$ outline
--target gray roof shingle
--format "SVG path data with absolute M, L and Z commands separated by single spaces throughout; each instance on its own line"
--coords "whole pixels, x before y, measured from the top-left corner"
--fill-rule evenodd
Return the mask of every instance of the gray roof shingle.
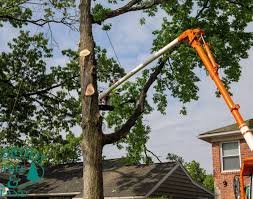
M 129 166 L 124 164 L 124 162 L 117 159 L 115 160 L 107 160 L 103 162 L 104 195 L 112 197 L 117 196 L 117 197 L 128 196 L 143 196 L 149 192 L 176 164 L 175 162 L 161 163 L 146 165 Z M 40 183 L 30 186 L 28 190 L 27 190 L 29 194 L 58 193 L 63 193 L 82 192 L 82 178 L 83 174 L 82 169 L 82 163 L 72 163 L 74 164 L 69 164 L 54 166 L 46 169 L 44 179 Z
M 137 196 L 146 197 L 147 194 L 151 196 L 154 192 L 154 196 L 166 194 L 167 195 L 175 195 L 186 196 L 182 191 L 187 191 L 189 197 L 194 196 L 208 196 L 207 198 L 213 198 L 213 194 L 194 182 L 192 180 L 182 166 L 175 162 L 157 163 L 146 165 L 142 164 L 138 165 L 127 165 L 123 159 L 115 159 L 111 160 L 107 160 L 103 161 L 104 197 L 133 197 Z M 27 197 L 32 196 L 67 196 L 82 198 L 83 182 L 83 162 L 66 164 L 52 166 L 45 169 L 45 176 L 39 183 L 31 185 L 26 180 L 22 182 L 27 182 L 21 185 L 30 185 L 25 188 L 28 194 Z

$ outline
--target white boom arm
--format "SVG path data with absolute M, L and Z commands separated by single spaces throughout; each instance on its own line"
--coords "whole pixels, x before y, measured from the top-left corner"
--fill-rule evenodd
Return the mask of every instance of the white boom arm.
M 99 100 L 103 99 L 106 96 L 114 89 L 120 85 L 139 71 L 159 57 L 167 51 L 175 47 L 178 43 L 182 41 L 187 40 L 190 45 L 195 49 L 201 59 L 203 63 L 210 75 L 224 99 L 226 103 L 237 123 L 242 135 L 246 141 L 251 151 L 253 151 L 253 135 L 249 128 L 242 117 L 239 111 L 239 105 L 234 104 L 234 103 L 218 74 L 217 65 L 207 43 L 204 40 L 202 36 L 205 33 L 199 29 L 188 29 L 175 39 L 157 52 L 154 53 L 142 63 L 136 67 L 102 93 L 99 96 Z
M 120 85 L 125 81 L 131 77 L 139 71 L 155 60 L 166 52 L 171 49 L 179 43 L 179 41 L 177 37 L 176 39 L 175 39 L 164 47 L 158 51 L 154 53 L 149 57 L 142 63 L 137 66 L 131 71 L 129 72 L 123 77 L 116 82 L 105 91 L 100 94 L 99 96 L 99 100 L 103 99 L 106 96 L 114 89 Z

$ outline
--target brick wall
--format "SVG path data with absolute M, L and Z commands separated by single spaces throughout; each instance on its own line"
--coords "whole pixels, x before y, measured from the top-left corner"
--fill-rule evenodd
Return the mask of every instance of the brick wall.
M 212 148 L 213 168 L 213 173 L 215 181 L 215 194 L 217 199 L 235 199 L 234 195 L 233 186 L 233 180 L 235 175 L 239 175 L 239 171 L 235 172 L 221 172 L 221 168 L 220 149 L 220 142 L 216 142 L 212 143 Z M 250 151 L 245 141 L 244 140 L 240 140 L 240 147 L 241 159 L 242 163 L 244 158 L 253 157 L 253 153 L 251 152 Z

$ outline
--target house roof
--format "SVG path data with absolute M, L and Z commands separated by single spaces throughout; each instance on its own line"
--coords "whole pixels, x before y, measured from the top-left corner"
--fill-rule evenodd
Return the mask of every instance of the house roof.
M 170 162 L 161 164 L 161 163 L 147 165 L 129 166 L 124 166 L 113 169 L 108 169 L 104 170 L 103 174 L 104 180 L 104 191 L 105 196 L 112 196 L 110 197 L 119 196 L 143 196 L 147 194 L 158 182 L 176 166 L 176 162 Z
M 176 164 L 175 162 L 171 162 L 160 164 L 143 165 L 131 166 L 125 165 L 122 160 L 108 160 L 103 162 L 103 171 L 104 195 L 112 197 L 115 196 L 143 196 L 155 186 Z M 67 164 L 55 166 L 49 168 L 45 170 L 45 176 L 43 180 L 39 183 L 35 185 L 29 187 L 29 194 L 56 193 L 71 193 L 80 192 L 82 189 L 83 163 L 75 163 L 73 164 Z
M 160 163 L 156 163 L 148 165 L 141 164 L 136 166 L 131 165 L 127 165 L 120 159 L 116 159 L 112 160 L 107 160 L 103 162 L 103 173 L 104 193 L 105 197 L 125 197 L 129 196 L 134 197 L 138 196 L 143 197 L 152 194 L 164 180 L 168 178 L 169 175 L 179 167 L 179 164 L 174 162 Z M 38 183 L 28 187 L 27 191 L 30 196 L 41 195 L 64 195 L 64 194 L 81 196 L 83 194 L 81 192 L 83 188 L 82 177 L 83 172 L 82 171 L 82 163 L 75 163 L 71 164 L 65 164 L 52 167 L 46 169 L 44 179 Z M 197 187 L 210 195 L 213 195 L 202 187 L 196 184 Z
M 208 142 L 212 142 L 214 139 L 215 138 L 225 138 L 223 139 L 234 137 L 238 138 L 242 138 L 240 131 L 238 127 L 237 123 L 233 123 L 235 124 L 232 124 L 222 127 L 209 131 L 199 134 L 198 138 Z M 245 121 L 246 123 L 249 127 L 249 129 L 253 130 L 253 119 L 250 119 Z

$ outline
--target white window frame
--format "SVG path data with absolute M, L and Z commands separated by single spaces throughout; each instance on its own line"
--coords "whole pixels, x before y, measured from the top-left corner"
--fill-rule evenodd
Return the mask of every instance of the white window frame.
M 235 172 L 240 171 L 241 165 L 241 157 L 240 144 L 240 140 L 232 140 L 234 141 L 230 141 L 222 142 L 220 144 L 220 156 L 221 168 L 221 172 L 225 173 L 228 172 Z M 238 143 L 239 157 L 239 164 L 240 168 L 239 169 L 229 170 L 224 170 L 223 165 L 223 158 L 222 149 L 222 145 L 228 143 L 233 143 L 236 142 Z M 227 155 L 226 157 L 228 157 Z

